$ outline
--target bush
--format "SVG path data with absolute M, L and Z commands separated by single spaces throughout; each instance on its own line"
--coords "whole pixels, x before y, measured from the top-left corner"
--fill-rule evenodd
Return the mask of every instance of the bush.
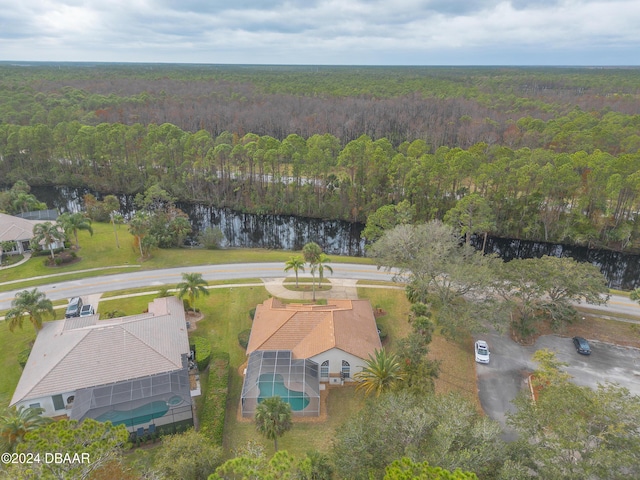
M 190 343 L 195 346 L 196 358 L 196 363 L 198 368 L 201 372 L 205 370 L 208 366 L 210 361 L 211 355 L 211 344 L 208 339 L 198 336 L 192 336 Z
M 18 353 L 17 357 L 18 363 L 22 366 L 20 367 L 24 368 L 26 364 L 31 351 L 31 347 Z
M 253 320 L 255 316 L 256 309 L 255 307 L 253 308 L 249 311 L 249 316 L 252 321 L 253 321 Z
M 218 249 L 221 245 L 225 238 L 225 237 L 222 231 L 219 227 L 206 227 L 204 231 L 199 235 L 198 239 L 201 244 L 207 249 Z
M 246 350 L 248 346 L 249 339 L 251 331 L 250 329 L 248 329 L 241 331 L 238 335 L 238 341 L 241 347 Z
M 381 341 L 384 341 L 387 337 L 388 334 L 386 329 L 383 325 L 376 323 L 378 324 L 376 324 L 379 335 Z
M 225 352 L 215 352 L 213 355 L 213 362 L 209 372 L 208 384 L 203 403 L 200 416 L 200 432 L 212 441 L 217 445 L 222 445 L 226 406 L 228 391 L 229 369 L 229 354 Z

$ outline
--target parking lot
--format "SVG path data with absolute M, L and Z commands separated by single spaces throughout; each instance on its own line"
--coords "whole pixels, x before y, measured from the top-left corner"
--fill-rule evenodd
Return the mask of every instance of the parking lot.
M 565 371 L 571 375 L 576 384 L 596 388 L 598 384 L 613 382 L 629 389 L 632 394 L 640 395 L 640 349 L 618 346 L 590 340 L 592 354 L 588 356 L 578 354 L 570 338 L 551 335 L 541 336 L 533 346 L 522 346 L 512 341 L 508 336 L 491 333 L 479 337 L 488 341 L 491 352 L 491 360 L 488 365 L 476 364 L 477 380 L 480 401 L 485 413 L 505 426 L 506 412 L 513 410 L 512 401 L 521 389 L 528 388 L 526 382 L 528 375 L 537 367 L 531 358 L 536 350 L 546 348 L 555 352 L 558 360 L 567 364 Z M 505 432 L 505 439 L 515 439 L 515 434 L 507 428 Z

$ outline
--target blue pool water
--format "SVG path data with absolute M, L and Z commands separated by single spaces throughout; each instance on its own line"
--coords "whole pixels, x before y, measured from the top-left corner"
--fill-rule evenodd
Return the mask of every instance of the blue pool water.
M 290 390 L 284 385 L 284 381 L 282 375 L 278 374 L 261 374 L 258 380 L 258 384 L 260 395 L 258 399 L 258 403 L 262 402 L 264 399 L 275 396 L 279 396 L 290 405 L 293 411 L 300 411 L 307 407 L 310 401 L 309 397 L 306 393 L 298 391 Z
M 163 416 L 168 412 L 169 407 L 166 401 L 155 401 L 132 410 L 124 411 L 114 410 L 104 413 L 95 419 L 102 422 L 111 421 L 115 425 L 124 424 L 128 426 L 132 426 L 151 422 L 152 420 Z

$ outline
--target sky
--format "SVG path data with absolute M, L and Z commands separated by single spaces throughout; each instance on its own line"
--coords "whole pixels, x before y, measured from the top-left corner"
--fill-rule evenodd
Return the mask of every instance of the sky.
M 155 63 L 353 65 L 640 65 L 640 0 L 243 0 L 17 0 L 0 0 L 0 61 L 148 62 Z

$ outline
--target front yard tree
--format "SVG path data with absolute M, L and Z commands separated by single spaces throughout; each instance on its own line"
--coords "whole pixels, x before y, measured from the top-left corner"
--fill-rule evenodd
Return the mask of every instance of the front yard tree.
M 93 236 L 93 230 L 91 224 L 91 219 L 79 212 L 75 213 L 71 213 L 65 212 L 57 218 L 57 223 L 62 226 L 67 236 L 73 234 L 75 242 L 75 247 L 77 251 L 79 249 L 78 230 L 88 231 Z
M 287 272 L 291 270 L 295 271 L 296 281 L 296 288 L 298 288 L 298 275 L 299 271 L 305 272 L 304 267 L 305 263 L 302 257 L 297 256 L 295 257 L 291 257 L 286 261 L 284 271 Z
M 210 294 L 209 290 L 205 287 L 209 284 L 206 280 L 204 280 L 201 273 L 182 273 L 183 281 L 178 284 L 177 288 L 179 291 L 179 297 L 182 298 L 186 295 L 188 295 L 191 309 L 195 312 L 194 304 L 196 299 L 201 295 L 206 296 Z
M 378 266 L 397 273 L 395 279 L 401 280 L 407 283 L 407 296 L 411 302 L 431 303 L 438 313 L 437 320 L 445 335 L 453 338 L 460 332 L 473 332 L 481 330 L 484 326 L 480 320 L 484 317 L 477 312 L 484 310 L 492 300 L 489 290 L 491 283 L 493 270 L 490 266 L 498 260 L 491 256 L 483 255 L 468 245 L 460 245 L 458 236 L 453 228 L 438 221 L 434 221 L 425 224 L 413 225 L 399 225 L 388 231 L 369 248 L 369 255 L 376 259 Z
M 222 462 L 223 455 L 220 447 L 214 445 L 202 434 L 191 429 L 184 433 L 167 436 L 163 438 L 162 444 L 154 459 L 154 469 L 159 471 L 161 478 L 188 480 L 206 480 Z
M 319 285 L 321 285 L 324 277 L 324 270 L 326 269 L 329 273 L 333 274 L 333 269 L 328 264 L 331 260 L 326 254 L 322 253 L 318 259 L 317 266 L 319 277 Z
M 142 211 L 137 211 L 129 222 L 129 231 L 135 238 L 139 248 L 141 258 L 144 258 L 148 250 L 144 248 L 143 244 L 144 244 L 143 240 L 149 235 L 151 227 L 151 219 L 149 213 Z
M 605 279 L 595 266 L 585 263 L 581 263 L 569 258 L 561 258 L 546 256 L 539 259 L 515 259 L 508 262 L 496 263 L 494 290 L 512 308 L 513 314 L 512 325 L 521 337 L 526 337 L 535 333 L 537 322 L 548 318 L 555 328 L 579 318 L 573 304 L 585 301 L 590 304 L 603 304 L 608 300 L 607 288 Z
M 113 227 L 114 234 L 117 248 L 120 248 L 119 240 L 117 230 L 117 225 L 123 223 L 124 219 L 123 215 L 119 212 L 120 208 L 120 203 L 118 199 L 115 195 L 107 195 L 104 199 L 103 203 L 105 211 L 108 212 L 109 220 Z
M 278 396 L 265 398 L 256 408 L 255 416 L 256 430 L 267 438 L 274 441 L 274 446 L 276 453 L 278 450 L 278 438 L 288 431 L 292 428 L 292 413 L 290 405 Z
M 26 453 L 39 454 L 41 459 L 45 459 L 47 453 L 57 452 L 68 456 L 69 460 L 65 461 L 36 462 L 28 465 L 13 464 L 9 470 L 10 478 L 31 478 L 80 479 L 91 478 L 92 473 L 110 462 L 120 459 L 124 447 L 130 435 L 124 425 L 113 426 L 110 422 L 99 422 L 91 418 L 87 418 L 81 422 L 74 420 L 59 420 L 25 434 L 24 442 L 18 445 L 16 451 L 20 453 Z
M 551 381 L 539 384 L 537 400 L 533 401 L 528 391 L 520 395 L 514 402 L 517 410 L 507 414 L 507 421 L 527 442 L 536 478 L 580 479 L 584 478 L 615 479 L 640 478 L 640 398 L 626 389 L 613 384 L 599 385 L 597 389 L 576 385 L 560 372 L 552 375 Z M 540 361 L 553 364 L 551 369 L 557 368 L 558 363 L 546 355 Z M 549 378 L 548 373 L 536 372 L 538 377 Z
M 312 275 L 312 285 L 313 299 L 315 302 L 315 273 L 318 268 L 318 263 L 322 255 L 322 249 L 316 242 L 310 242 L 305 244 L 302 251 L 305 261 L 309 264 Z
M 371 478 L 383 478 L 386 466 L 405 456 L 450 470 L 460 469 L 475 472 L 481 478 L 514 478 L 506 473 L 507 445 L 501 440 L 502 428 L 498 423 L 479 413 L 475 405 L 457 395 L 438 395 L 410 392 L 404 389 L 397 392 L 391 392 L 372 399 L 338 428 L 331 452 L 338 477 L 356 480 L 367 480 Z
M 53 246 L 56 242 L 60 241 L 60 242 L 64 241 L 64 233 L 61 231 L 59 226 L 51 222 L 45 222 L 34 225 L 32 242 L 38 244 L 43 241 L 50 251 L 51 258 L 54 259 L 54 250 Z
M 440 467 L 432 466 L 427 462 L 418 463 L 414 462 L 408 457 L 404 457 L 400 460 L 396 460 L 385 469 L 385 475 L 383 480 L 413 480 L 417 479 L 422 480 L 478 480 L 478 477 L 472 472 L 467 472 L 457 469 L 452 472 Z
M 26 434 L 43 426 L 52 421 L 50 418 L 41 416 L 45 409 L 40 408 L 19 406 L 18 408 L 12 407 L 7 408 L 6 412 L 0 417 L 0 447 L 3 451 L 10 452 L 14 452 L 17 445 L 23 442 Z
M 382 393 L 389 391 L 397 387 L 404 379 L 404 375 L 400 364 L 396 355 L 388 353 L 384 348 L 379 350 L 376 349 L 373 356 L 370 354 L 365 366 L 362 371 L 355 374 L 353 378 L 359 382 L 356 387 L 356 390 L 363 390 L 366 396 L 374 392 L 377 398 Z
M 13 332 L 17 326 L 22 329 L 25 316 L 28 317 L 37 332 L 42 328 L 43 317 L 48 312 L 53 319 L 55 315 L 52 302 L 46 298 L 46 295 L 35 288 L 31 290 L 25 290 L 17 293 L 11 304 L 11 308 L 6 314 L 5 318 L 9 323 L 9 329 Z

